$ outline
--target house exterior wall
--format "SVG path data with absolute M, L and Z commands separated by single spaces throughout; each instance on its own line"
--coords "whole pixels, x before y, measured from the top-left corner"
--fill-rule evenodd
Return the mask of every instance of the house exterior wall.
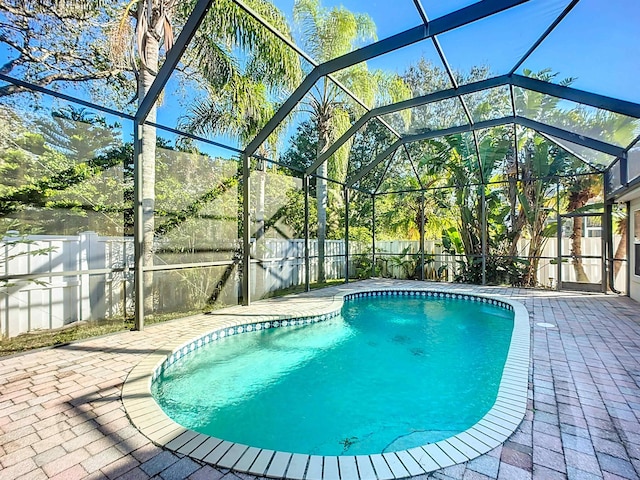
M 630 297 L 640 303 L 640 187 L 634 191 L 633 197 L 630 201 L 630 208 L 629 212 L 630 222 L 630 250 L 629 254 L 630 266 L 630 289 L 629 293 Z

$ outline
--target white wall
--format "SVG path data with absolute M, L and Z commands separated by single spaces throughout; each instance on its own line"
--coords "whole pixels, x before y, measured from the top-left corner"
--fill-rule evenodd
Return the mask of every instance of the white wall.
M 630 291 L 629 293 L 630 297 L 640 303 L 640 276 L 634 275 L 636 262 L 640 261 L 640 259 L 635 259 L 635 248 L 634 233 L 640 226 L 635 224 L 635 217 L 634 213 L 636 210 L 640 210 L 640 187 L 635 192 L 635 198 L 630 201 L 630 211 L 629 209 L 630 226 L 629 230 L 631 237 L 630 251 L 628 255 L 630 262 Z

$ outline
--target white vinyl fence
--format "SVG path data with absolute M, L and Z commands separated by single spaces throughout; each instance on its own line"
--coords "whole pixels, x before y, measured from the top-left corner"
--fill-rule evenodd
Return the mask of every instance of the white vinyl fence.
M 0 335 L 9 337 L 35 330 L 55 329 L 80 321 L 99 321 L 123 317 L 124 311 L 131 311 L 133 298 L 133 275 L 129 269 L 133 264 L 133 240 L 126 237 L 102 237 L 90 231 L 76 236 L 29 236 L 15 243 L 16 237 L 7 237 L 0 244 L 0 276 L 23 274 L 33 276 L 30 280 L 15 281 L 0 290 Z M 238 268 L 232 265 L 210 268 L 155 272 L 154 289 L 157 310 L 161 312 L 180 311 L 214 297 L 227 304 L 237 301 L 240 287 Z M 273 291 L 305 284 L 304 239 L 266 239 L 262 244 L 253 246 L 251 296 L 255 299 Z M 376 246 L 376 263 L 380 275 L 401 278 L 411 275 L 411 256 L 419 252 L 418 241 L 377 241 Z M 426 271 L 426 279 L 452 280 L 457 262 L 445 253 L 435 241 L 428 241 L 425 250 L 428 260 Z M 327 279 L 339 279 L 345 276 L 345 242 L 331 239 L 325 246 L 325 270 Z M 351 276 L 371 268 L 371 246 L 350 241 L 350 260 L 349 271 Z M 557 267 L 548 260 L 541 260 L 538 278 L 542 286 L 555 286 Z M 318 279 L 317 242 L 310 240 L 310 276 L 312 284 Z M 583 255 L 600 255 L 600 238 L 584 238 Z M 592 283 L 601 281 L 600 260 L 588 261 L 585 268 Z M 573 281 L 573 269 L 568 262 L 563 268 L 563 281 Z M 555 257 L 556 241 L 549 240 L 543 256 Z M 627 284 L 623 268 L 616 280 L 616 287 L 621 290 Z M 448 276 L 438 277 L 437 273 L 444 265 Z M 568 238 L 562 252 L 569 253 Z
M 132 294 L 132 276 L 124 270 L 128 259 L 133 259 L 133 244 L 132 239 L 101 237 L 91 231 L 75 236 L 38 236 L 5 238 L 0 245 L 0 275 L 34 275 L 31 279 L 14 281 L 0 291 L 0 333 L 4 336 L 13 336 L 29 331 L 59 328 L 81 320 L 103 319 L 123 314 L 125 303 Z

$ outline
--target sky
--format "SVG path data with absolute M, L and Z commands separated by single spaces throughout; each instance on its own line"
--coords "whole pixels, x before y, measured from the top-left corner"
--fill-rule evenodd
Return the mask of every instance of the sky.
M 604 95 L 640 103 L 640 89 L 637 85 L 640 72 L 640 0 L 581 0 L 536 50 L 515 72 L 522 74 L 525 68 L 536 72 L 548 68 L 557 73 L 556 81 L 572 77 L 573 87 Z M 466 74 L 475 66 L 486 65 L 495 76 L 508 73 L 569 4 L 571 0 L 531 0 L 519 6 L 438 36 L 438 40 L 451 67 Z M 369 13 L 377 27 L 378 39 L 383 39 L 421 24 L 421 18 L 412 0 L 323 0 L 322 5 L 327 8 L 343 6 L 352 12 Z M 368 67 L 402 74 L 422 56 L 436 65 L 442 65 L 432 41 L 427 40 L 367 61 Z M 475 2 L 471 0 L 421 0 L 429 19 L 437 18 Z M 274 4 L 293 22 L 293 0 L 273 0 Z M 293 133 L 298 118 L 288 132 Z M 294 38 L 300 33 L 294 29 Z
M 638 85 L 640 72 L 640 0 L 582 0 L 516 72 L 521 74 L 525 68 L 536 72 L 547 67 L 558 74 L 557 79 L 574 78 L 573 87 L 609 96 L 640 103 L 640 89 Z M 531 0 L 526 3 L 480 21 L 440 35 L 438 39 L 452 68 L 467 73 L 473 66 L 488 65 L 495 75 L 507 73 L 568 4 L 571 0 Z M 421 24 L 421 19 L 412 0 L 322 0 L 324 7 L 342 6 L 354 12 L 368 12 L 377 26 L 379 40 Z M 377 68 L 401 74 L 422 56 L 439 66 L 439 59 L 432 42 L 427 40 L 366 62 L 371 70 Z M 422 0 L 423 6 L 431 20 L 473 3 L 473 0 Z M 161 111 L 158 119 L 175 128 L 176 111 L 181 110 L 177 85 L 169 84 Z M 273 0 L 274 4 L 292 20 L 294 0 Z M 7 52 L 0 47 L 0 53 Z
M 558 78 L 576 77 L 573 87 L 597 93 L 640 103 L 640 89 L 637 82 L 640 72 L 640 0 L 581 0 L 578 4 L 521 67 L 518 74 L 525 68 L 535 71 L 547 68 L 559 73 Z M 569 0 L 531 0 L 526 3 L 486 19 L 439 36 L 440 43 L 452 68 L 467 71 L 473 66 L 487 63 L 496 74 L 507 73 L 571 1 Z M 421 19 L 412 0 L 323 0 L 322 5 L 329 7 L 342 5 L 351 11 L 369 13 L 377 27 L 379 40 L 420 24 Z M 420 53 L 437 60 L 431 41 L 397 51 L 369 62 L 371 66 L 401 73 Z M 475 2 L 471 0 L 421 0 L 429 19 L 434 19 Z M 274 0 L 273 3 L 291 19 L 294 0 Z
M 640 0 L 580 0 L 578 4 L 524 64 L 522 68 L 528 68 L 535 71 L 547 67 L 558 73 L 560 78 L 575 77 L 574 87 L 640 103 L 640 88 L 636 87 L 640 72 Z M 507 73 L 510 69 L 571 0 L 530 0 L 530 1 L 484 20 L 438 36 L 451 67 L 465 71 L 478 64 L 489 64 L 496 74 Z M 321 0 L 324 7 L 342 6 L 354 12 L 368 13 L 376 24 L 379 40 L 421 24 L 421 19 L 412 0 Z M 369 61 L 370 66 L 401 73 L 421 55 L 437 61 L 437 57 L 430 41 L 421 43 Z M 434 19 L 471 4 L 475 0 L 421 0 L 429 19 Z M 292 21 L 294 0 L 273 0 L 274 4 Z M 0 46 L 0 64 L 7 58 L 7 48 Z

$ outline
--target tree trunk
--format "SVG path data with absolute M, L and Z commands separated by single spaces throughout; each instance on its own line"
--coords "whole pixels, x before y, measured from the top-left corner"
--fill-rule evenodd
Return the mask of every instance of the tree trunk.
M 510 209 L 511 227 L 509 234 L 511 242 L 508 250 L 508 254 L 510 257 L 514 257 L 518 255 L 518 244 L 523 228 L 526 223 L 526 219 L 523 212 L 519 212 L 517 206 L 517 179 L 514 177 L 510 177 L 509 180 L 508 192 Z
M 325 247 L 327 224 L 327 180 L 324 178 L 316 178 L 317 223 L 318 221 L 317 237 L 318 261 L 318 282 L 326 282 L 325 261 Z M 326 177 L 327 171 L 327 167 L 326 162 L 318 168 L 317 173 L 319 177 Z
M 532 232 L 528 255 L 529 259 L 529 265 L 525 281 L 526 285 L 534 287 L 538 285 L 538 270 L 540 258 L 547 239 L 543 234 L 544 227 L 548 214 L 536 203 L 534 206 L 537 212 L 533 225 L 531 225 Z
M 529 265 L 528 263 L 527 273 L 525 278 L 524 283 L 527 286 L 535 287 L 538 282 L 537 272 L 539 264 L 539 248 L 540 240 L 539 236 L 534 234 L 530 241 L 528 255 Z
M 143 178 L 142 193 L 143 223 L 144 232 L 143 241 L 143 267 L 151 267 L 154 263 L 154 236 L 155 224 L 154 220 L 155 202 L 155 176 L 156 154 L 156 128 L 143 123 L 142 130 L 141 146 L 142 156 L 142 174 Z M 139 79 L 139 103 L 141 103 L 156 77 L 159 61 L 159 41 L 152 35 L 146 35 L 145 47 L 146 65 L 141 67 Z M 151 314 L 154 309 L 154 295 L 153 289 L 154 275 L 152 270 L 144 273 L 144 314 Z M 145 120 L 155 123 L 157 107 L 154 104 Z
M 538 285 L 538 270 L 540 258 L 545 241 L 545 238 L 539 234 L 532 236 L 529 253 L 529 267 L 527 277 L 525 283 L 530 286 L 534 287 Z
M 581 246 L 583 230 L 583 217 L 573 217 L 573 231 L 571 237 L 571 256 L 577 282 L 588 283 L 589 279 L 584 269 L 581 258 L 582 254 Z
M 254 279 L 256 283 L 256 293 L 258 298 L 264 297 L 265 292 L 265 276 L 266 272 L 263 264 L 264 254 L 266 250 L 265 243 L 265 201 L 266 181 L 265 162 L 259 160 L 259 165 L 254 174 L 258 176 L 256 202 L 257 202 L 255 219 L 256 223 L 255 235 L 256 239 L 256 249 L 255 254 L 259 261 L 256 268 L 256 274 Z
M 622 259 L 626 258 L 627 254 L 627 240 L 628 222 L 628 218 L 623 218 L 620 222 L 618 226 L 617 232 L 621 237 L 620 241 L 617 247 L 614 255 L 614 259 Z M 613 261 L 613 279 L 615 280 L 622 266 L 623 261 Z
M 318 229 L 317 234 L 318 256 L 318 282 L 322 283 L 326 281 L 325 261 L 325 246 L 327 226 L 327 205 L 328 201 L 327 186 L 327 160 L 317 168 L 316 189 L 317 213 Z M 318 135 L 317 158 L 328 148 L 329 142 L 329 119 L 321 117 L 317 121 Z
M 581 258 L 582 252 L 581 245 L 583 233 L 583 217 L 573 217 L 573 232 L 571 236 L 571 255 L 577 282 L 588 283 L 589 279 L 584 269 Z M 585 206 L 589 200 L 593 195 L 590 189 L 581 189 L 570 194 L 569 198 L 568 211 L 573 212 Z
M 424 274 L 420 273 L 425 271 L 425 264 L 421 261 L 426 257 L 425 246 L 425 232 L 424 232 L 426 224 L 425 205 L 424 201 L 421 198 L 417 209 L 417 213 L 415 221 L 419 230 L 419 241 L 421 258 L 419 262 L 415 272 L 413 273 L 418 279 L 422 279 L 423 275 Z

